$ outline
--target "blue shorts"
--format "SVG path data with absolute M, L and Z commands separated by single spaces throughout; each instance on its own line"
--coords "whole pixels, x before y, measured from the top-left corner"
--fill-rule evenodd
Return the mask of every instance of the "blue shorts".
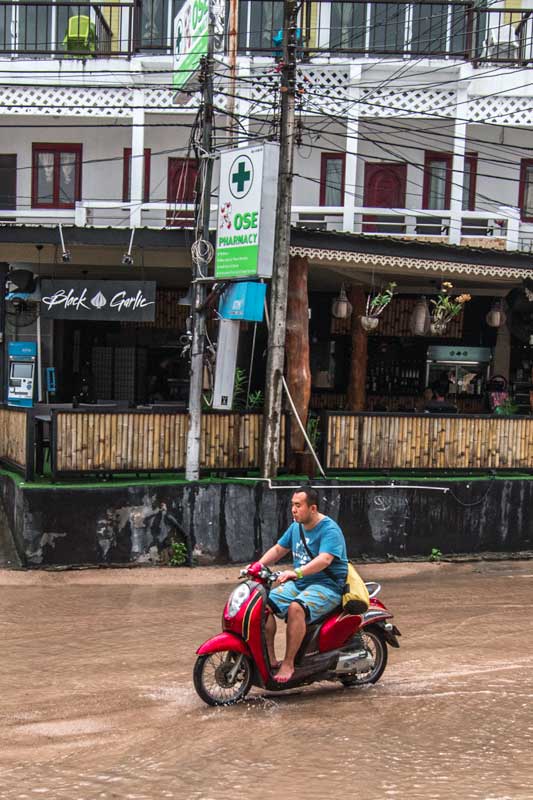
M 282 619 L 286 619 L 289 606 L 292 602 L 297 602 L 305 609 L 307 622 L 313 622 L 325 615 L 340 605 L 342 596 L 341 591 L 336 591 L 329 587 L 318 584 L 310 585 L 300 590 L 294 581 L 289 581 L 284 584 L 272 590 L 269 595 L 268 602 L 276 616 Z

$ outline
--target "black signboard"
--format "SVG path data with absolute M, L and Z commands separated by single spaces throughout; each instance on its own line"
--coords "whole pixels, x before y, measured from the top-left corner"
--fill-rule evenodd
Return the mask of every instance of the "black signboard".
M 41 315 L 46 318 L 61 319 L 72 319 L 102 321 L 130 321 L 149 322 L 155 320 L 156 283 L 152 281 L 135 281 L 61 280 L 41 280 Z

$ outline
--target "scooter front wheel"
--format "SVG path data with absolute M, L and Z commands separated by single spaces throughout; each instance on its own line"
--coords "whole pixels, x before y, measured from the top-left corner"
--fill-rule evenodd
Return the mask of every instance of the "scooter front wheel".
M 248 656 L 234 651 L 223 651 L 199 656 L 194 666 L 193 679 L 195 689 L 201 699 L 210 706 L 219 706 L 235 704 L 244 698 L 252 687 L 253 674 L 252 665 Z

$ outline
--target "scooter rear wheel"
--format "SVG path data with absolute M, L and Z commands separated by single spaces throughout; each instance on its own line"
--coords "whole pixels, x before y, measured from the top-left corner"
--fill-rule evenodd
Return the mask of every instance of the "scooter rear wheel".
M 223 651 L 199 656 L 194 666 L 193 679 L 195 689 L 201 699 L 210 706 L 221 706 L 234 704 L 245 698 L 252 685 L 253 675 L 251 660 L 245 655 L 234 651 Z
M 363 672 L 352 675 L 341 676 L 340 680 L 345 687 L 352 687 L 375 683 L 379 680 L 385 669 L 387 664 L 388 652 L 387 644 L 383 635 L 379 629 L 373 628 L 366 628 L 361 633 L 364 645 L 373 657 L 373 664 L 367 672 Z

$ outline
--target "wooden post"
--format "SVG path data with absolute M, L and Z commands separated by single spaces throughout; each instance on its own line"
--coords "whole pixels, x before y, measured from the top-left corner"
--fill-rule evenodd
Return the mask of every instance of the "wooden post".
M 353 308 L 351 320 L 351 351 L 350 370 L 347 397 L 347 411 L 365 411 L 366 401 L 367 348 L 367 335 L 360 324 L 360 317 L 365 314 L 366 297 L 363 287 L 352 286 L 350 291 L 349 298 Z
M 280 158 L 278 180 L 278 198 L 276 214 L 276 247 L 271 285 L 270 324 L 267 353 L 265 393 L 263 419 L 261 465 L 261 478 L 276 478 L 279 461 L 279 449 L 281 430 L 282 381 L 283 373 L 287 299 L 293 172 L 294 148 L 296 135 L 295 114 L 297 14 L 299 4 L 292 0 L 287 0 L 283 5 L 284 12 L 283 31 L 283 58 L 280 63 L 281 75 Z
M 307 281 L 308 273 L 308 261 L 303 256 L 290 257 L 289 268 L 288 295 L 286 325 L 286 348 L 287 382 L 288 388 L 303 425 L 306 426 L 311 392 L 311 382 L 309 338 L 308 289 Z M 291 451 L 304 451 L 306 447 L 304 436 L 295 419 L 291 418 L 291 428 L 290 439 Z

